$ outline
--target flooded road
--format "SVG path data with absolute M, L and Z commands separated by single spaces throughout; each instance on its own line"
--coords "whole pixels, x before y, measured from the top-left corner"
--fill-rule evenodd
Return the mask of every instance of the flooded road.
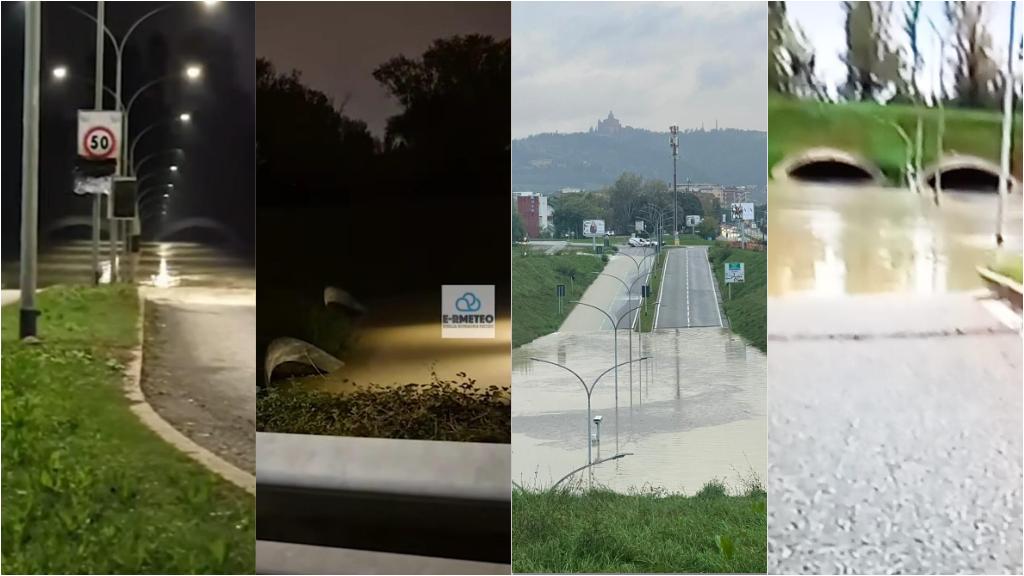
M 139 253 L 120 258 L 123 266 L 128 265 L 126 269 L 142 286 L 169 287 L 174 286 L 255 289 L 255 267 L 251 261 L 233 252 L 214 245 L 189 242 L 143 242 Z M 87 240 L 73 240 L 41 247 L 38 259 L 38 277 L 37 284 L 40 288 L 57 284 L 92 284 L 91 242 Z M 16 288 L 19 282 L 18 261 L 4 261 L 2 281 L 4 288 Z M 110 282 L 109 246 L 103 242 L 101 249 L 102 283 Z
M 928 294 L 978 289 L 984 286 L 974 267 L 993 261 L 995 254 L 995 226 L 998 195 L 991 193 L 947 192 L 941 196 L 941 205 L 935 206 L 929 190 L 920 195 L 905 189 L 865 186 L 841 186 L 774 182 L 769 187 L 768 216 L 773 245 L 768 254 L 768 293 L 770 297 L 797 293 L 816 296 L 893 292 Z M 1004 252 L 1020 255 L 1022 211 L 1021 194 L 1009 194 L 1006 206 L 1004 234 Z
M 594 482 L 620 492 L 651 485 L 675 492 L 694 493 L 711 479 L 722 479 L 733 491 L 742 489 L 742 481 L 754 476 L 764 484 L 766 464 L 765 421 L 765 356 L 725 329 L 718 327 L 665 330 L 643 335 L 643 354 L 655 356 L 642 372 L 635 371 L 632 392 L 626 367 L 619 369 L 619 452 L 629 452 L 633 455 L 595 467 Z M 525 487 L 547 487 L 587 461 L 586 396 L 578 380 L 560 368 L 531 361 L 535 357 L 563 364 L 578 372 L 589 383 L 612 364 L 613 330 L 581 333 L 554 333 L 513 350 L 513 480 Z M 594 446 L 594 459 L 615 454 L 615 390 L 613 373 L 608 373 L 596 387 L 592 400 L 593 416 L 602 415 L 600 446 Z M 619 362 L 628 359 L 627 331 L 619 330 Z M 639 346 L 634 338 L 635 357 Z

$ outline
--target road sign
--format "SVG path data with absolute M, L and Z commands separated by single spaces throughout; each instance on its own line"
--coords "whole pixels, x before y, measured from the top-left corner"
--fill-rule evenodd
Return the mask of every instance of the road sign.
M 105 111 L 79 110 L 78 115 L 78 135 L 77 152 L 79 157 L 90 160 L 108 160 L 118 158 L 121 148 L 122 116 L 121 112 Z
M 605 224 L 604 220 L 583 220 L 583 236 L 594 238 L 605 235 Z
M 137 183 L 135 177 L 114 177 L 113 183 L 111 199 L 108 203 L 109 209 L 109 217 L 116 219 L 134 219 L 136 215 L 136 188 Z
M 642 297 L 646 298 L 651 296 L 651 293 L 650 286 L 645 284 L 641 286 L 642 290 Z
M 694 227 L 698 225 L 702 222 L 702 216 L 698 215 L 685 215 L 685 226 L 690 227 Z
M 726 284 L 739 283 L 744 283 L 745 277 L 745 272 L 744 263 L 741 262 L 737 263 L 726 262 L 725 265 L 725 272 L 724 276 Z
M 645 222 L 642 220 L 636 220 L 635 223 L 635 228 L 636 232 L 644 232 L 645 230 Z
M 732 203 L 731 207 L 734 219 L 741 219 L 745 221 L 750 221 L 754 220 L 754 203 Z

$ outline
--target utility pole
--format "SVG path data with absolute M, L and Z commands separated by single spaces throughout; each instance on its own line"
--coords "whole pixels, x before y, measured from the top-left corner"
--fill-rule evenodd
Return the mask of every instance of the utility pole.
M 671 137 L 670 138 L 670 144 L 672 149 L 673 165 L 673 186 L 672 190 L 673 204 L 673 239 L 674 245 L 679 245 L 678 234 L 677 207 L 677 168 L 678 146 L 678 126 L 673 124 L 670 128 Z
M 21 297 L 20 301 L 19 334 L 22 339 L 36 336 L 38 311 L 35 307 L 35 297 L 37 278 L 38 174 L 38 142 L 40 58 L 41 6 L 39 1 L 25 2 L 25 40 L 23 102 L 22 212 L 21 216 L 20 285 Z
M 98 0 L 97 5 L 96 28 L 96 49 L 94 109 L 98 111 L 103 109 L 104 65 L 104 47 L 105 43 L 104 30 L 105 11 L 104 0 Z M 92 211 L 92 244 L 91 248 L 94 277 L 94 285 L 99 285 L 102 274 L 99 255 L 102 223 L 101 216 L 102 194 L 93 194 Z
M 1012 1 L 1010 7 L 1010 31 L 1008 45 L 1003 108 L 1002 136 L 1000 162 L 1001 166 L 1001 171 L 998 190 L 999 191 L 996 238 L 997 246 L 1002 246 L 1003 240 L 1004 211 L 1010 178 L 1009 158 L 1011 143 L 1011 123 L 1013 112 L 1013 87 L 1014 83 L 1013 74 L 1014 38 L 1014 23 L 1016 2 Z

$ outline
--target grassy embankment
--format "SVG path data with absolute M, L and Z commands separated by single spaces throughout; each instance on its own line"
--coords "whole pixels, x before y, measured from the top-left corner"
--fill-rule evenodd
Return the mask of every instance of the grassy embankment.
M 907 145 L 892 124 L 897 123 L 911 139 L 915 138 L 918 109 L 905 105 L 880 105 L 872 103 L 850 103 L 834 104 L 774 97 L 769 99 L 768 167 L 770 172 L 774 165 L 788 155 L 813 147 L 827 147 L 841 149 L 861 156 L 875 163 L 891 182 L 897 183 L 900 171 L 906 162 Z M 1002 115 L 998 111 L 945 108 L 944 150 L 946 155 L 954 153 L 974 155 L 999 163 Z M 922 111 L 923 139 L 923 166 L 930 164 L 937 156 L 937 139 L 940 111 L 933 108 Z M 1014 144 L 1011 170 L 1017 177 L 1021 178 L 1021 117 L 1018 110 L 1014 120 Z
M 766 252 L 735 249 L 720 244 L 709 248 L 708 255 L 722 300 L 724 312 L 728 318 L 732 331 L 738 334 L 759 350 L 766 353 L 766 311 L 767 307 L 766 282 Z M 724 281 L 724 262 L 743 262 L 745 270 L 745 282 L 732 285 L 731 299 L 728 286 Z
M 579 299 L 605 265 L 603 259 L 597 256 L 576 254 L 572 248 L 558 254 L 548 255 L 520 246 L 512 247 L 512 347 L 517 347 L 544 335 L 557 331 L 574 306 L 567 302 Z M 561 314 L 557 310 L 556 288 L 558 284 L 566 285 L 566 294 Z M 575 274 L 575 281 L 570 281 L 571 274 Z
M 215 475 L 170 446 L 143 425 L 131 411 L 122 389 L 124 363 L 137 343 L 137 298 L 134 288 L 121 286 L 100 288 L 55 287 L 39 294 L 41 343 L 21 343 L 17 338 L 18 305 L 2 308 L 2 572 L 13 573 L 251 573 L 254 569 L 254 498 Z
M 766 569 L 766 494 L 760 487 L 752 486 L 742 495 L 728 496 L 720 483 L 710 483 L 693 496 L 650 491 L 620 494 L 604 490 L 578 491 L 533 491 L 516 488 L 513 492 L 512 568 L 514 572 L 533 573 L 600 572 L 611 573 L 764 573 Z

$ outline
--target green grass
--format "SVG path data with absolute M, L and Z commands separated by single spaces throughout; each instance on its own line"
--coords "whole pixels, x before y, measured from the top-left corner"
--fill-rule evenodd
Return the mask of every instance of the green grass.
M 765 573 L 767 553 L 766 495 L 761 488 L 751 488 L 744 495 L 728 496 L 721 484 L 711 483 L 691 497 L 652 490 L 623 494 L 602 490 L 541 492 L 518 489 L 513 490 L 512 569 L 518 573 Z
M 517 347 L 544 335 L 557 331 L 573 307 L 568 302 L 579 298 L 596 277 L 594 273 L 602 272 L 605 263 L 601 257 L 563 253 L 551 255 L 530 251 L 524 256 L 524 247 L 512 247 L 512 345 Z M 561 314 L 557 311 L 556 288 L 558 284 L 566 285 L 566 294 Z M 575 283 L 570 283 L 570 276 L 575 273 Z
M 655 303 L 659 300 L 659 294 L 661 286 L 661 280 L 664 267 L 664 263 L 670 248 L 664 248 L 657 256 L 655 260 L 653 271 L 650 281 L 650 296 L 647 303 L 648 307 L 646 312 L 641 314 L 640 327 L 640 332 L 649 332 L 653 329 L 654 315 L 653 311 L 656 307 Z M 680 239 L 682 246 L 682 237 Z
M 411 384 L 399 387 L 366 386 L 344 395 L 305 389 L 281 383 L 257 393 L 257 430 L 284 433 L 475 442 L 507 443 L 511 441 L 511 416 L 508 387 L 491 386 L 485 389 L 476 389 L 472 380 L 461 374 L 462 381 L 441 381 L 435 373 L 431 384 Z
M 124 363 L 136 343 L 137 298 L 134 288 L 122 286 L 98 288 L 55 287 L 39 294 L 37 306 L 43 313 L 39 320 L 41 343 L 29 344 L 17 340 L 17 304 L 2 308 L 2 510 L 2 555 L 0 566 L 5 573 L 252 573 L 254 569 L 254 497 L 214 475 L 160 439 L 135 417 L 122 391 Z
M 766 252 L 735 249 L 722 244 L 717 244 L 709 249 L 708 255 L 724 305 L 723 309 L 729 320 L 732 331 L 740 335 L 752 345 L 763 352 L 767 352 L 766 321 L 767 298 L 766 293 Z M 731 300 L 729 296 L 729 288 L 724 281 L 724 262 L 744 262 L 745 282 L 740 284 L 732 284 Z
M 769 101 L 768 167 L 770 172 L 773 166 L 788 155 L 813 147 L 831 147 L 858 154 L 875 163 L 891 182 L 896 182 L 906 159 L 906 144 L 891 123 L 896 122 L 912 140 L 915 136 L 918 111 L 921 110 L 923 129 L 923 166 L 930 164 L 937 156 L 937 138 L 940 114 L 938 109 L 919 109 L 905 105 L 880 105 L 872 103 L 848 103 L 836 104 L 771 97 Z M 998 163 L 1001 137 L 1001 115 L 998 111 L 945 108 L 944 150 L 947 155 L 953 152 L 978 156 Z M 1017 113 L 1014 126 L 1013 172 L 1019 177 L 1021 173 L 1021 119 Z
M 988 266 L 993 271 L 1012 279 L 1018 283 L 1024 283 L 1024 263 L 1020 253 L 1015 253 L 1007 257 L 1000 259 L 995 263 Z

